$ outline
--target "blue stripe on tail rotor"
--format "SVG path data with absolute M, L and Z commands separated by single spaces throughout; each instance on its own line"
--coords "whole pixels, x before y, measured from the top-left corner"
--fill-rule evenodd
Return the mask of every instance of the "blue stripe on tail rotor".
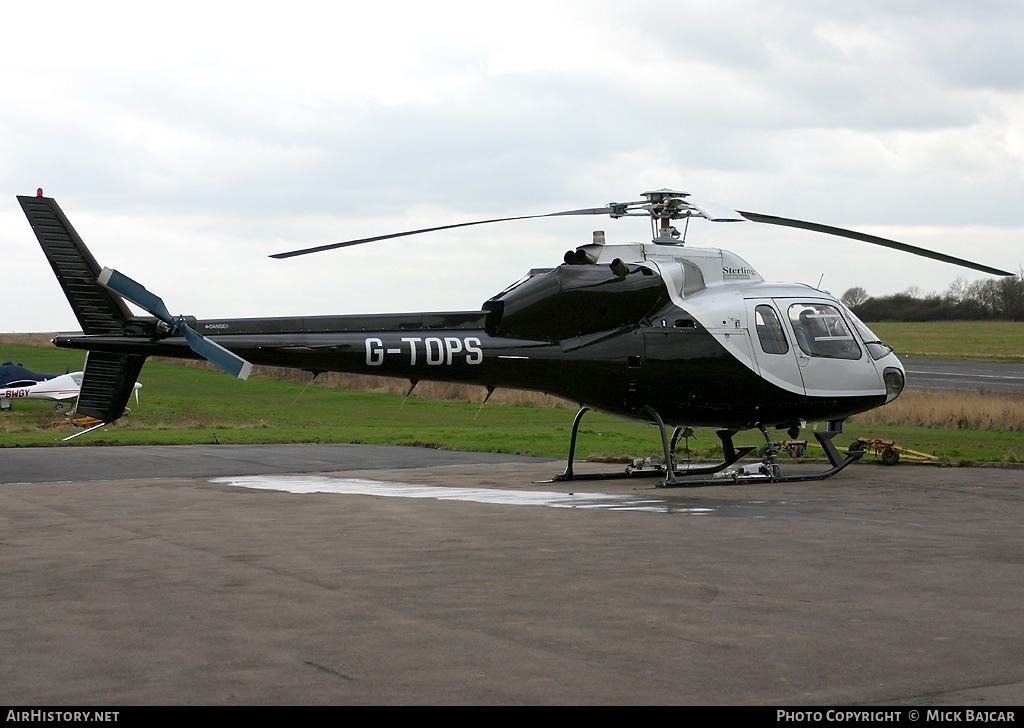
M 139 283 L 115 270 L 104 267 L 98 277 L 99 283 L 147 311 L 168 325 L 173 327 L 177 321 L 169 312 L 161 298 L 149 291 Z
M 187 325 L 184 318 L 172 316 L 161 298 L 148 290 L 141 284 L 113 269 L 104 268 L 98 276 L 99 283 L 147 311 L 168 326 L 170 335 L 182 335 L 192 350 L 222 370 L 240 379 L 247 379 L 252 369 L 252 364 L 220 345 L 196 332 Z
M 222 370 L 240 379 L 247 379 L 252 369 L 252 364 L 211 340 L 199 334 L 187 326 L 183 326 L 181 331 L 192 350 L 199 354 Z

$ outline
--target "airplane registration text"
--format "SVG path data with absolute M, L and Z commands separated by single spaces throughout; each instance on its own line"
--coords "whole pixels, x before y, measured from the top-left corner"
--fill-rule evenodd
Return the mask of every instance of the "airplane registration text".
M 483 353 L 480 339 L 475 337 L 401 337 L 401 346 L 386 346 L 381 338 L 369 337 L 364 340 L 367 366 L 381 366 L 387 356 L 400 356 L 406 359 L 410 365 L 425 363 L 431 366 L 450 365 L 459 360 L 464 360 L 466 364 L 473 365 L 481 364 L 483 360 Z

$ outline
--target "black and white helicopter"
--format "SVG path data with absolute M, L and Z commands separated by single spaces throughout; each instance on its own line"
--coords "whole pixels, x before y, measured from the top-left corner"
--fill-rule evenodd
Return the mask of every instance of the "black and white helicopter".
M 574 215 L 643 216 L 651 219 L 652 242 L 606 243 L 603 232 L 595 232 L 592 241 L 567 252 L 558 267 L 534 270 L 472 311 L 247 319 L 200 320 L 171 314 L 160 298 L 118 271 L 100 267 L 54 200 L 41 194 L 18 199 L 81 325 L 83 335 L 55 337 L 56 346 L 89 351 L 77 411 L 108 424 L 121 416 L 146 356 L 205 358 L 236 377 L 247 378 L 253 364 L 308 370 L 363 373 L 408 379 L 446 381 L 485 386 L 489 394 L 497 387 L 542 391 L 578 403 L 563 480 L 585 477 L 572 470 L 580 419 L 591 409 L 657 425 L 665 461 L 656 469 L 601 474 L 606 477 L 655 473 L 669 486 L 723 481 L 698 479 L 724 471 L 755 448 L 732 445 L 737 431 L 757 428 L 765 438 L 765 461 L 755 472 L 732 471 L 774 482 L 819 479 L 834 475 L 863 453 L 840 454 L 832 442 L 846 418 L 894 400 L 904 388 L 906 373 L 893 351 L 834 296 L 806 285 L 766 282 L 749 263 L 727 249 L 687 247 L 674 222 L 695 217 L 718 222 L 748 221 L 799 228 L 855 239 L 996 275 L 1012 273 L 884 238 L 816 223 L 730 209 L 695 200 L 686 192 L 663 189 L 642 194 L 641 200 L 578 210 L 468 222 L 389 234 L 276 254 L 284 258 L 433 231 L 523 219 Z M 807 423 L 826 423 L 814 434 L 832 466 L 819 473 L 782 474 L 770 429 L 785 430 L 794 438 Z M 675 447 L 680 434 L 693 427 L 715 427 L 723 448 L 722 462 L 683 468 L 675 460 Z M 125 299 L 153 316 L 133 316 Z

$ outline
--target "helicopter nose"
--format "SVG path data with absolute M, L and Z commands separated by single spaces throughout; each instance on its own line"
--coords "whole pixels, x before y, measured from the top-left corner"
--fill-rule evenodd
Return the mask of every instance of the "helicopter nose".
M 886 403 L 893 401 L 900 395 L 905 386 L 905 375 L 903 369 L 898 367 L 890 366 L 884 369 L 883 374 L 883 379 L 886 389 Z

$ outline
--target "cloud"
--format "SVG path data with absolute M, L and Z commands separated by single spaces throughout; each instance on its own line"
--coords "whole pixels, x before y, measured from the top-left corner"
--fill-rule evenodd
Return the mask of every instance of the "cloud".
M 551 265 L 599 226 L 624 239 L 643 239 L 646 222 L 545 220 L 467 229 L 292 264 L 266 261 L 267 252 L 450 222 L 602 205 L 658 187 L 680 187 L 724 205 L 860 228 L 895 238 L 902 230 L 949 252 L 1014 270 L 1022 263 L 1015 232 L 1024 227 L 1024 208 L 1019 204 L 1024 166 L 1024 95 L 1019 74 L 1024 11 L 1017 2 L 868 2 L 837 4 L 792 0 L 785 2 L 574 2 L 333 4 L 329 3 L 181 3 L 164 7 L 115 2 L 49 2 L 45 24 L 31 5 L 7 10 L 8 37 L 0 48 L 0 189 L 9 201 L 0 214 L 0 254 L 20 262 L 18 295 L 40 300 L 12 327 L 68 327 L 68 307 L 43 279 L 50 275 L 12 198 L 41 186 L 58 199 L 102 257 L 201 316 L 476 306 L 530 267 Z M 716 227 L 694 233 L 703 244 L 732 244 L 770 279 L 817 280 L 825 269 L 838 290 L 860 284 L 876 295 L 905 289 L 907 265 L 878 250 L 806 242 L 801 233 Z M 929 263 L 914 267 L 921 290 L 943 289 L 962 271 Z

